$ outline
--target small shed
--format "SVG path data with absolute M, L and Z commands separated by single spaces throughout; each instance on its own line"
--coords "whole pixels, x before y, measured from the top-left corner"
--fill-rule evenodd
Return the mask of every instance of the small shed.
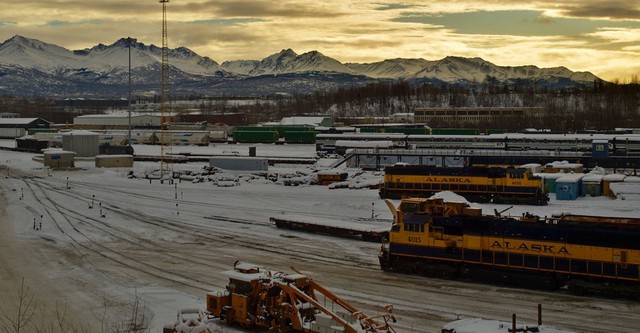
M 584 174 L 566 174 L 556 180 L 556 200 L 576 200 L 581 194 L 581 180 L 584 176 Z
M 605 159 L 609 157 L 609 145 L 608 140 L 593 140 L 592 143 L 592 157 L 595 159 Z
M 210 166 L 215 167 L 226 170 L 243 171 L 268 171 L 268 160 L 264 158 L 252 157 L 241 157 L 232 156 L 228 157 L 214 157 L 210 159 Z
M 543 181 L 544 185 L 545 192 L 548 193 L 556 193 L 556 180 L 561 177 L 565 175 L 566 174 L 560 173 L 540 173 L 534 175 L 541 177 Z
M 95 167 L 99 168 L 128 167 L 133 167 L 133 155 L 127 155 L 121 154 L 123 155 L 99 155 L 95 156 Z
M 582 178 L 582 193 L 585 195 L 589 195 L 593 197 L 602 195 L 602 184 L 604 176 L 601 174 L 589 173 Z
M 83 130 L 76 130 L 64 133 L 62 136 L 63 142 L 63 150 L 76 152 L 76 156 L 81 157 L 94 157 L 99 154 L 99 134 L 94 132 Z
M 49 149 L 43 151 L 44 158 L 43 160 L 44 166 L 46 166 L 55 169 L 60 169 L 71 168 L 75 167 L 74 162 L 75 152 L 56 149 Z
M 602 186 L 603 195 L 611 198 L 615 198 L 616 197 L 615 193 L 611 188 L 611 184 L 614 183 L 622 182 L 625 180 L 626 176 L 622 174 L 608 174 L 610 175 L 605 175 L 603 178 L 603 188 Z

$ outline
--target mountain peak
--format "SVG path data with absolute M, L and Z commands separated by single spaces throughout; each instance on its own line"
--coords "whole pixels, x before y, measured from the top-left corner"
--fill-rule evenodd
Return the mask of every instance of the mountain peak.
M 496 65 L 478 57 L 470 58 L 451 56 L 438 60 L 396 58 L 368 64 L 342 63 L 315 50 L 299 55 L 290 48 L 284 49 L 261 60 L 239 60 L 227 61 L 221 66 L 210 58 L 201 56 L 186 47 L 178 47 L 169 51 L 169 63 L 176 76 L 189 83 L 186 87 L 194 87 L 229 76 L 235 79 L 245 77 L 272 76 L 266 79 L 278 81 L 277 76 L 292 74 L 287 79 L 294 77 L 311 82 L 314 87 L 329 86 L 339 80 L 346 82 L 360 82 L 378 79 L 400 79 L 418 82 L 453 83 L 481 83 L 488 79 L 509 82 L 516 80 L 530 80 L 551 85 L 578 85 L 600 80 L 590 72 L 574 72 L 564 67 L 546 68 L 541 69 L 531 65 L 514 67 Z M 0 45 L 0 66 L 9 73 L 20 75 L 27 72 L 36 77 L 45 77 L 52 82 L 72 82 L 78 87 L 85 85 L 106 91 L 113 85 L 122 84 L 127 73 L 128 59 L 132 57 L 131 65 L 140 82 L 154 82 L 157 78 L 162 49 L 152 44 L 148 46 L 136 41 L 132 44 L 132 52 L 128 55 L 129 38 L 120 38 L 110 45 L 101 44 L 82 50 L 70 51 L 62 47 L 21 36 L 17 34 Z M 12 75 L 0 76 L 0 86 L 9 87 L 17 86 Z M 20 89 L 31 92 L 32 86 L 24 85 Z M 285 89 L 299 89 L 292 86 Z M 23 82 L 33 82 L 25 78 Z
M 134 47 L 137 45 L 138 45 L 137 39 L 128 37 L 126 38 L 121 38 L 117 40 L 117 41 L 110 45 L 111 46 L 127 47 L 128 49 L 130 42 L 131 44 L 131 46 Z
M 297 53 L 295 52 L 290 48 L 286 49 L 283 49 L 277 54 L 283 56 L 285 55 L 288 56 L 297 56 Z
M 2 44 L 3 45 L 8 44 L 12 44 L 21 45 L 25 47 L 40 49 L 44 48 L 47 44 L 39 40 L 25 37 L 21 35 L 15 35 L 9 39 Z
M 7 40 L 7 42 L 21 42 L 19 43 L 25 42 L 31 40 L 21 35 L 14 35 L 14 36 Z

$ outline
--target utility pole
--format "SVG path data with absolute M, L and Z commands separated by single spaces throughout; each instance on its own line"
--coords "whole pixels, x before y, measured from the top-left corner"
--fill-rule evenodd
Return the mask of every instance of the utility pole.
M 170 86 L 169 82 L 170 76 L 170 68 L 168 58 L 168 40 L 166 6 L 169 0 L 162 0 L 158 1 L 162 4 L 163 15 L 162 46 L 161 94 L 161 114 L 160 163 L 160 173 L 161 183 L 163 182 L 164 174 L 172 171 L 167 164 L 168 161 L 165 160 L 166 156 L 171 154 L 171 145 L 172 143 L 170 130 L 171 122 Z
M 133 153 L 131 141 L 131 117 L 132 109 L 131 96 L 132 92 L 131 75 L 131 44 L 136 42 L 136 40 L 128 36 L 128 57 L 129 55 L 128 64 L 128 120 L 128 142 L 129 152 Z

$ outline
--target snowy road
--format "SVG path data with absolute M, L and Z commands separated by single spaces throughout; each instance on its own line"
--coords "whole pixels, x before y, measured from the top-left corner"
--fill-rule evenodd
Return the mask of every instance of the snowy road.
M 398 322 L 394 327 L 400 332 L 439 332 L 443 325 L 459 317 L 480 317 L 508 321 L 514 312 L 523 321 L 535 324 L 537 303 L 542 303 L 544 324 L 581 332 L 636 332 L 640 324 L 640 303 L 573 296 L 560 292 L 532 291 L 382 272 L 377 263 L 379 244 L 277 229 L 269 223 L 269 217 L 284 213 L 363 223 L 380 223 L 392 217 L 374 190 L 329 189 L 321 186 L 292 187 L 275 184 L 262 179 L 242 180 L 236 187 L 215 187 L 210 182 L 166 184 L 126 178 L 126 170 L 96 169 L 87 163 L 85 170 L 48 172 L 22 154 L 1 152 L 12 162 L 0 169 L 2 209 L 0 223 L 0 277 L 3 282 L 0 294 L 2 309 L 10 307 L 15 300 L 15 291 L 23 277 L 41 303 L 50 306 L 66 301 L 77 322 L 85 326 L 97 327 L 96 314 L 106 309 L 115 314 L 136 294 L 141 294 L 155 314 L 152 332 L 159 332 L 163 324 L 172 321 L 178 308 L 203 306 L 205 292 L 222 288 L 227 282 L 220 272 L 230 269 L 236 260 L 251 262 L 276 270 L 289 271 L 292 266 L 309 275 L 357 307 L 371 314 L 378 314 L 384 305 L 393 304 Z M 137 163 L 136 171 L 152 168 L 152 164 Z M 42 230 L 33 230 L 34 218 L 37 224 L 42 220 Z M 197 170 L 202 165 L 175 166 Z M 373 212 L 379 218 L 368 222 Z

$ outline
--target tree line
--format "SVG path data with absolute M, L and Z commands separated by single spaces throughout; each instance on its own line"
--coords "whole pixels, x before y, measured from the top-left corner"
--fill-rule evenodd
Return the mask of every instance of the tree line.
M 414 83 L 406 81 L 379 81 L 360 86 L 342 86 L 329 91 L 318 91 L 307 94 L 270 96 L 259 98 L 246 98 L 244 103 L 233 102 L 243 97 L 210 97 L 194 94 L 172 96 L 171 101 L 182 101 L 172 105 L 172 111 L 197 110 L 205 114 L 244 113 L 246 123 L 233 125 L 243 125 L 267 121 L 275 121 L 287 116 L 316 115 L 330 116 L 336 119 L 354 117 L 385 117 L 398 113 L 411 113 L 417 107 L 535 107 L 543 109 L 543 117 L 512 119 L 505 121 L 497 120 L 480 124 L 459 122 L 426 124 L 435 127 L 458 127 L 481 126 L 485 128 L 502 128 L 510 130 L 519 130 L 523 128 L 544 128 L 556 131 L 611 130 L 615 128 L 640 128 L 640 83 L 635 79 L 628 83 L 594 81 L 592 85 L 580 87 L 556 89 L 537 86 L 534 82 L 522 80 L 507 84 L 494 80 L 486 80 L 482 83 L 470 84 L 444 84 Z M 73 123 L 73 118 L 81 114 L 102 113 L 110 109 L 126 109 L 121 100 L 114 105 L 100 101 L 73 102 L 56 100 L 3 97 L 0 101 L 0 113 L 7 112 L 17 113 L 22 117 L 40 117 L 55 123 Z M 143 104 L 153 104 L 158 98 L 136 97 L 136 108 Z

